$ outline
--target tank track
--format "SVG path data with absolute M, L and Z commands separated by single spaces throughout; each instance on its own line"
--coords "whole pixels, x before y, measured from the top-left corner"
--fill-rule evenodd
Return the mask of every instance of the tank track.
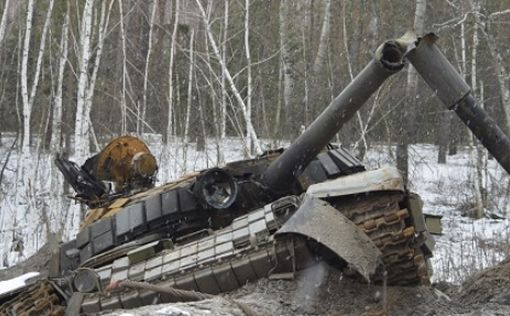
M 20 315 L 27 316 L 31 315 L 50 316 L 63 316 L 65 313 L 65 307 L 61 305 L 61 300 L 51 282 L 46 280 L 38 282 L 31 286 L 30 286 L 20 294 L 9 301 L 6 302 L 0 306 L 0 315 Z
M 416 235 L 413 220 L 410 215 L 411 213 L 404 203 L 404 193 L 380 192 L 356 197 L 343 197 L 334 201 L 335 207 L 351 220 L 369 236 L 382 253 L 382 259 L 385 270 L 388 284 L 395 285 L 403 285 L 430 284 L 430 277 L 425 254 L 422 250 L 420 240 Z M 384 277 L 380 275 L 375 277 L 375 282 L 381 282 Z

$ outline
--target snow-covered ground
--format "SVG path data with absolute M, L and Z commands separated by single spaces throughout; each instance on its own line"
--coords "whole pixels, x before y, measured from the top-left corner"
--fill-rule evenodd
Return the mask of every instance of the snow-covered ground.
M 486 218 L 475 220 L 462 215 L 474 206 L 473 176 L 474 172 L 468 149 L 461 149 L 457 155 L 448 157 L 447 164 L 441 165 L 437 164 L 437 148 L 432 145 L 415 145 L 410 148 L 411 189 L 422 196 L 425 203 L 425 212 L 443 216 L 444 235 L 437 238 L 435 255 L 432 261 L 434 272 L 434 281 L 447 281 L 460 284 L 471 273 L 495 264 L 510 254 L 510 223 L 508 219 L 496 219 Z M 159 162 L 160 167 L 158 183 L 160 184 L 193 170 L 198 170 L 214 166 L 218 164 L 217 151 L 221 151 L 225 161 L 230 161 L 243 159 L 243 147 L 239 139 L 229 138 L 219 147 L 210 139 L 204 152 L 197 152 L 195 143 L 184 146 L 178 143 L 169 151 L 170 155 L 165 157 L 161 147 L 161 139 L 156 136 L 147 136 L 146 140 Z M 50 196 L 48 169 L 52 159 L 45 154 L 34 158 L 33 166 L 39 166 L 39 173 L 33 186 L 37 189 L 32 204 L 37 207 L 27 218 L 27 232 L 22 259 L 32 255 L 44 242 L 44 235 L 40 225 L 40 208 L 48 207 Z M 6 218 L 15 212 L 15 193 L 17 152 L 13 152 L 7 165 L 0 189 L 0 257 L 5 266 L 8 249 L 12 236 L 12 229 L 4 225 Z M 497 214 L 502 217 L 510 217 L 509 194 L 510 178 L 494 160 L 489 160 L 487 171 L 489 206 L 486 213 Z M 395 165 L 388 146 L 372 146 L 364 161 L 370 169 L 385 165 Z M 9 147 L 0 147 L 0 169 L 4 164 Z M 274 143 L 265 140 L 263 147 L 267 149 Z M 76 232 L 69 230 L 66 235 L 71 236 Z M 4 144 L 10 144 L 10 140 L 4 140 Z M 59 214 L 67 214 L 61 210 Z

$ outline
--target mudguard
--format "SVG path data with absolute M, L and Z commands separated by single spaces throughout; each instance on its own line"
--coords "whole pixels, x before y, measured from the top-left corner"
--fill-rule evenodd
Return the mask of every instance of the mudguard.
M 327 202 L 309 195 L 305 195 L 304 201 L 296 212 L 275 234 L 275 238 L 280 238 L 290 235 L 299 235 L 311 239 L 332 251 L 332 252 L 358 272 L 368 281 L 375 272 L 381 260 L 382 253 L 367 235 L 358 227 L 345 216 Z

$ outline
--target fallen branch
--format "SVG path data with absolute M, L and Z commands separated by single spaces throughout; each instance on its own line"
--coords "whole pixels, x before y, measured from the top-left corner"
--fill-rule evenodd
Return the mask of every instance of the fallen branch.
M 122 288 L 130 288 L 140 290 L 147 290 L 167 294 L 171 296 L 173 300 L 188 301 L 197 301 L 206 299 L 210 299 L 222 296 L 218 296 L 191 290 L 183 290 L 165 286 L 160 286 L 145 282 L 139 282 L 128 280 L 122 281 L 112 281 L 105 289 L 106 292 Z M 238 306 L 247 316 L 260 316 L 249 307 L 249 306 L 244 303 L 232 299 L 222 298 L 229 302 L 234 304 Z

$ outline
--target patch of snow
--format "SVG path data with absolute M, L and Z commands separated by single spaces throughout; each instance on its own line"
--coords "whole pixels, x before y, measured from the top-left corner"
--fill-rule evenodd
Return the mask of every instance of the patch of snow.
M 30 279 L 39 275 L 39 272 L 30 272 L 8 280 L 2 281 L 0 281 L 0 295 L 3 294 L 10 292 L 23 287 L 26 285 L 26 280 Z
M 156 311 L 156 315 L 173 316 L 190 316 L 192 315 L 188 312 L 173 306 L 166 306 Z

